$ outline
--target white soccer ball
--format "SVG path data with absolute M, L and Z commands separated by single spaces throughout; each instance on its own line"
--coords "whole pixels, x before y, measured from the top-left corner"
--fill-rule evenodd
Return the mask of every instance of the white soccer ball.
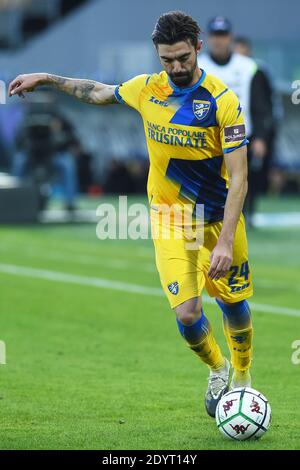
M 236 440 L 240 440 L 259 439 L 269 428 L 271 420 L 271 408 L 266 397 L 256 390 L 251 388 L 237 388 L 223 395 L 217 406 L 216 413 L 216 421 L 218 428 L 222 434 L 229 438 Z

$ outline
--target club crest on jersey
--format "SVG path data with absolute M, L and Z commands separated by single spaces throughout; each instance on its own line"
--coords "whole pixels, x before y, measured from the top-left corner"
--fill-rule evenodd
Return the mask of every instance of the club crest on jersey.
M 168 285 L 168 289 L 173 295 L 177 295 L 179 291 L 179 285 L 177 281 L 175 281 Z
M 211 103 L 209 101 L 197 100 L 193 100 L 193 110 L 195 117 L 199 120 L 203 120 L 207 115 L 210 109 L 210 107 Z

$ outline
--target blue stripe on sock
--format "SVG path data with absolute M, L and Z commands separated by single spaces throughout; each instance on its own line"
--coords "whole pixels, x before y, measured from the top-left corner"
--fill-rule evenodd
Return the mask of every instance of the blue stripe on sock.
M 177 317 L 177 322 L 178 328 L 181 334 L 186 340 L 189 344 L 195 344 L 199 342 L 202 338 L 206 336 L 209 327 L 209 323 L 202 310 L 201 317 L 193 324 L 188 326 L 183 324 Z
M 251 322 L 251 313 L 249 305 L 247 301 L 245 300 L 236 303 L 226 304 L 216 299 L 216 301 L 223 313 L 224 319 L 232 327 L 237 327 L 241 328 L 249 326 Z

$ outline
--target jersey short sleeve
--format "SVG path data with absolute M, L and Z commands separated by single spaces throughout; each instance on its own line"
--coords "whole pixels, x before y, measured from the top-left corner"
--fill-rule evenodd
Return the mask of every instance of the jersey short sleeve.
M 121 103 L 127 104 L 132 107 L 138 111 L 140 110 L 140 98 L 141 92 L 146 85 L 150 76 L 146 74 L 142 74 L 135 77 L 117 86 L 115 90 L 115 96 L 117 100 Z
M 246 132 L 244 118 L 240 104 L 238 99 L 234 92 L 227 89 L 225 93 L 217 99 L 217 119 L 220 129 L 220 135 L 222 148 L 224 154 L 229 153 L 248 143 L 246 136 Z

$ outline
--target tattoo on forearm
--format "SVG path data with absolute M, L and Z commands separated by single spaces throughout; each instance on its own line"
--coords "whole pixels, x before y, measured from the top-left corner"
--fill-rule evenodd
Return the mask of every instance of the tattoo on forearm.
M 78 79 L 74 79 L 48 74 L 47 78 L 47 82 L 59 90 L 75 96 L 79 99 L 87 103 L 94 104 L 111 104 L 116 102 L 113 91 L 115 87 L 103 85 L 98 82 L 92 80 Z M 101 92 L 101 87 L 109 89 L 112 92 L 107 94 L 107 96 L 102 96 L 100 100 L 96 92 Z
M 91 94 L 92 92 L 95 88 L 95 83 L 93 83 L 87 80 L 85 80 L 79 85 L 74 84 L 74 94 L 80 99 L 87 102 L 91 102 Z

